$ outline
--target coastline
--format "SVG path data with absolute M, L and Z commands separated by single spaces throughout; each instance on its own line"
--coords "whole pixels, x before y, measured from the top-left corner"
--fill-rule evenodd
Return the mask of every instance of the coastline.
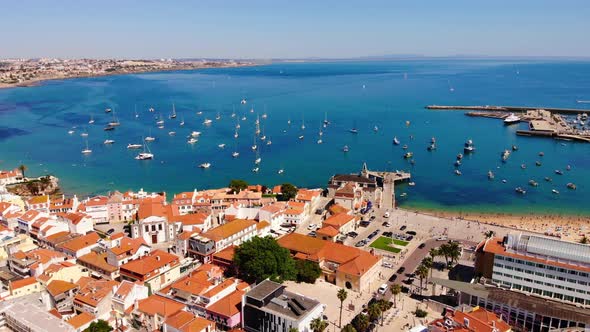
M 150 68 L 142 70 L 123 70 L 92 74 L 81 74 L 68 76 L 50 75 L 33 79 L 25 82 L 15 83 L 14 84 L 0 83 L 0 89 L 6 89 L 24 87 L 31 87 L 38 86 L 47 81 L 64 80 L 82 78 L 90 78 L 133 74 L 152 73 L 167 72 L 196 70 L 222 68 L 234 68 L 258 66 L 260 64 L 252 63 L 215 63 L 215 65 L 191 66 L 180 66 L 172 68 Z
M 560 237 L 563 240 L 578 242 L 584 235 L 588 236 L 590 233 L 590 218 L 581 215 L 553 214 L 515 213 L 499 213 L 446 211 L 433 209 L 409 208 L 400 207 L 399 210 L 449 220 L 453 220 L 457 219 L 497 226 L 504 227 L 516 230 L 525 230 L 543 235 Z

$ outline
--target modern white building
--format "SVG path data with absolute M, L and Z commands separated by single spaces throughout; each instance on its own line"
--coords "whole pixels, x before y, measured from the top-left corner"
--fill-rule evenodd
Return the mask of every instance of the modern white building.
M 476 273 L 496 285 L 507 289 L 553 300 L 590 308 L 590 246 L 561 240 L 531 235 L 510 234 L 503 239 L 492 238 L 480 243 L 477 249 L 476 262 Z
M 288 331 L 291 327 L 301 332 L 307 332 L 311 331 L 310 324 L 312 320 L 322 316 L 324 311 L 324 307 L 319 301 L 297 294 L 287 291 L 285 286 L 269 280 L 264 280 L 243 296 L 242 303 L 242 321 L 243 329 L 247 332 L 263 332 Z

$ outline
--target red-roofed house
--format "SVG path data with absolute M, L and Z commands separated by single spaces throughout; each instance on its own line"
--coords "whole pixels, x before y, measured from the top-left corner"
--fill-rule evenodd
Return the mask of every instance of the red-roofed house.
M 118 267 L 128 262 L 142 257 L 150 253 L 151 249 L 142 238 L 134 239 L 127 237 L 123 237 L 111 240 L 111 246 L 106 251 L 108 264 Z
M 40 212 L 50 213 L 49 212 L 49 210 L 51 203 L 50 197 L 47 195 L 43 195 L 41 196 L 34 196 L 29 199 L 25 202 L 28 210 L 36 210 Z
M 63 253 L 51 250 L 39 248 L 25 253 L 26 252 L 19 251 L 11 255 L 8 260 L 8 264 L 11 271 L 16 273 L 21 276 L 32 276 L 36 277 L 42 274 L 47 267 L 53 264 L 65 261 L 66 257 Z
M 511 327 L 504 321 L 494 313 L 483 308 L 477 307 L 468 312 L 449 309 L 445 310 L 445 317 L 435 320 L 428 324 L 428 331 L 439 332 L 508 332 L 512 331 Z
M 9 282 L 9 286 L 10 298 L 15 298 L 35 293 L 42 291 L 42 285 L 37 281 L 35 277 L 29 277 L 23 279 Z
M 95 316 L 86 312 L 83 312 L 67 320 L 67 323 L 71 325 L 77 332 L 81 332 L 88 328 L 92 322 L 96 321 L 97 319 Z
M 97 280 L 91 279 L 84 285 L 80 289 L 74 298 L 74 309 L 78 312 L 86 312 L 100 319 L 106 319 L 108 316 L 111 309 L 111 299 L 115 289 L 120 285 L 117 281 L 101 280 Z
M 104 196 L 96 196 L 83 201 L 83 203 L 85 210 L 80 212 L 84 212 L 87 215 L 92 219 L 94 224 L 100 224 L 109 222 L 108 215 L 108 197 Z
M 28 211 L 17 218 L 18 226 L 19 230 L 20 230 L 28 234 L 30 233 L 32 226 L 32 224 L 40 218 L 44 217 L 49 219 L 49 215 L 46 213 L 35 210 L 28 210 Z
M 57 249 L 65 253 L 66 255 L 77 258 L 84 255 L 88 254 L 91 250 L 99 245 L 98 242 L 100 238 L 96 232 L 92 232 L 75 238 L 59 245 Z
M 22 172 L 17 168 L 11 171 L 0 170 L 0 185 L 8 185 L 13 184 L 20 183 L 24 181 L 24 178 Z
M 52 280 L 46 287 L 47 292 L 49 296 L 51 306 L 57 310 L 59 314 L 66 315 L 74 313 L 73 306 L 73 302 L 74 296 L 80 287 L 78 284 L 60 280 Z
M 76 283 L 82 277 L 87 277 L 89 273 L 84 271 L 85 270 L 82 266 L 66 261 L 49 265 L 42 274 L 36 278 L 46 287 L 51 281 L 56 280 L 61 280 Z
M 207 318 L 218 323 L 218 325 L 222 326 L 224 330 L 239 327 L 241 324 L 241 304 L 242 298 L 245 293 L 245 290 L 236 290 L 206 308 Z
M 135 325 L 146 327 L 146 331 L 153 331 L 160 330 L 166 319 L 176 314 L 185 308 L 185 305 L 170 299 L 157 295 L 153 295 L 143 300 L 139 300 L 133 311 L 132 315 Z
M 21 209 L 18 205 L 7 202 L 0 202 L 0 222 L 4 225 L 11 228 L 15 227 L 18 224 L 9 225 L 8 219 L 7 215 L 11 215 L 21 211 Z
M 158 249 L 143 257 L 120 266 L 120 274 L 123 280 L 136 281 L 140 281 L 150 288 L 151 292 L 155 292 L 179 278 L 180 274 L 180 262 L 178 256 L 166 252 Z
M 125 314 L 133 306 L 136 301 L 146 299 L 148 296 L 148 288 L 141 283 L 124 280 L 120 284 L 115 290 L 112 298 L 113 308 L 116 311 L 120 314 Z
M 242 243 L 249 240 L 257 235 L 257 223 L 252 220 L 247 220 L 237 219 L 214 228 L 204 233 L 197 235 L 193 235 L 189 240 L 189 247 L 188 251 L 190 255 L 197 258 L 205 263 L 211 262 L 213 254 L 225 248 L 233 245 L 238 246 Z
M 68 225 L 69 231 L 76 234 L 85 234 L 89 232 L 93 231 L 93 224 L 94 222 L 92 217 L 84 213 L 78 212 L 71 212 L 69 213 L 57 213 L 58 219 L 64 222 Z
M 186 311 L 180 311 L 174 315 L 167 318 L 165 322 L 163 327 L 163 331 L 168 332 L 212 332 L 216 331 L 216 327 L 215 322 L 210 321 L 204 318 L 198 317 L 191 313 Z
M 270 224 L 272 229 L 278 229 L 285 221 L 283 212 L 287 209 L 287 202 L 274 202 L 274 203 L 264 206 L 259 210 L 258 219 L 268 221 Z
M 334 229 L 338 230 L 340 234 L 346 234 L 350 232 L 355 230 L 357 226 L 357 219 L 355 216 L 345 213 L 341 213 L 339 214 L 335 214 L 323 221 L 322 226 L 325 227 L 331 227 Z
M 61 199 L 56 199 L 52 200 L 49 209 L 51 213 L 65 213 L 74 212 L 77 210 L 79 203 L 77 196 L 75 195 L 71 198 L 66 198 L 63 194 Z

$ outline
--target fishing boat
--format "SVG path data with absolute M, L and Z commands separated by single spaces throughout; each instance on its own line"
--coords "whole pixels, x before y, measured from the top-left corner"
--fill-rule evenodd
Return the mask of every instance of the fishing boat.
M 350 149 L 349 148 L 346 144 L 342 149 L 342 151 L 346 153 L 349 152 Z
M 131 144 L 131 143 L 127 145 L 127 149 L 138 149 L 142 147 L 142 144 Z
M 250 110 L 250 113 L 254 113 L 254 109 L 253 106 Z
M 135 105 L 134 108 L 134 112 L 135 118 L 139 118 L 139 115 L 137 111 L 137 105 Z
M 252 172 L 257 173 L 259 172 L 259 167 L 254 167 L 252 170 Z
M 399 139 L 396 137 L 394 137 L 393 140 L 393 144 L 395 145 L 399 145 L 400 143 Z
M 236 151 L 232 153 L 232 157 L 235 158 L 239 157 L 239 152 Z
M 267 119 L 267 113 L 266 112 L 262 114 L 261 118 L 263 119 Z
M 489 180 L 493 180 L 495 177 L 494 173 L 490 170 L 489 169 L 487 176 Z
M 515 191 L 518 193 L 523 195 L 526 194 L 526 190 L 522 189 L 524 188 L 518 187 L 514 189 L 516 190 Z
M 474 148 L 473 142 L 470 138 L 464 145 L 464 152 L 468 154 L 471 153 L 473 153 L 475 150 L 475 146 Z
M 211 124 L 212 122 L 213 121 L 209 119 L 205 119 L 203 122 L 203 125 L 207 125 L 206 126 Z
M 560 170 L 555 170 L 554 173 L 559 175 L 563 175 L 563 172 Z
M 90 120 L 87 122 L 90 124 L 94 124 L 95 122 L 95 120 L 94 120 L 92 115 L 91 114 Z
M 115 143 L 115 140 L 110 139 L 106 139 L 103 143 L 105 145 L 110 145 Z
M 302 118 L 302 121 L 301 130 L 305 130 L 304 118 Z
M 291 121 L 289 117 L 287 123 L 289 125 L 291 125 Z
M 461 171 L 457 169 L 456 170 L 455 168 L 454 173 L 458 176 L 462 175 Z
M 86 155 L 92 153 L 92 150 L 90 149 L 89 148 L 87 139 L 85 143 L 86 145 L 85 150 L 84 148 L 81 152 Z
M 571 170 L 571 166 L 569 165 L 567 165 L 566 168 L 567 171 L 570 171 Z
M 148 145 L 147 144 L 144 139 L 143 150 L 144 151 L 140 153 L 134 158 L 137 160 L 150 160 L 154 158 L 154 156 L 149 149 Z
M 211 164 L 209 163 L 203 163 L 199 165 L 200 168 L 207 169 L 211 167 Z
M 322 144 L 323 142 L 323 141 L 321 138 L 317 140 L 317 144 Z
M 459 153 L 456 157 L 457 160 L 459 160 L 463 159 L 463 154 Z
M 201 111 L 197 111 L 196 113 L 197 115 L 201 115 L 204 113 Z
M 412 158 L 413 157 L 413 153 L 412 152 L 409 152 L 405 153 L 403 157 L 406 159 Z
M 196 138 L 192 137 L 190 137 L 187 141 L 188 144 L 194 144 L 198 142 L 198 140 Z
M 552 193 L 555 194 L 559 194 L 559 191 L 555 189 L 552 189 Z
M 535 181 L 531 179 L 532 180 L 528 180 L 530 181 L 528 182 L 530 186 L 537 187 L 538 185 L 539 184 Z
M 173 102 L 172 108 L 172 112 L 170 116 L 170 119 L 175 119 L 177 116 L 175 109 L 175 106 Z
M 246 116 L 244 116 L 240 119 L 243 121 L 246 121 L 247 117 L 246 119 Z
M 566 187 L 569 189 L 573 190 L 577 190 L 575 189 L 577 188 L 575 184 L 570 182 L 571 183 L 567 183 Z
M 110 108 L 106 108 L 105 111 L 105 113 L 111 113 L 112 111 L 112 109 Z
M 236 138 L 236 140 L 239 136 L 237 129 L 236 130 L 234 134 L 234 138 Z
M 434 144 L 436 143 L 436 138 L 434 137 L 431 138 L 431 143 Z
M 252 150 L 254 151 L 258 150 L 257 149 L 256 139 L 254 137 L 254 143 L 251 147 Z
M 218 147 L 222 149 L 225 148 L 226 144 L 224 143 L 220 143 L 222 144 L 218 144 Z
M 538 155 L 542 157 L 543 155 L 544 157 L 544 152 L 539 152 L 539 154 Z
M 511 114 L 503 120 L 505 121 L 503 121 L 505 125 L 509 125 L 514 124 L 520 122 L 521 119 L 513 113 L 509 113 Z
M 410 182 L 409 181 L 408 186 L 410 186 L 412 187 L 416 185 L 415 182 Z

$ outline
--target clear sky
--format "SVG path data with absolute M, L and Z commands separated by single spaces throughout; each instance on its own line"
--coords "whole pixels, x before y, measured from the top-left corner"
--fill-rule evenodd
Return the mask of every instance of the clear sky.
M 0 58 L 17 57 L 166 58 L 170 57 L 253 58 L 348 57 L 394 54 L 415 54 L 431 56 L 462 55 L 519 56 L 590 56 L 590 0 L 465 0 L 345 1 L 321 0 L 265 1 L 195 0 L 191 1 L 167 0 L 156 1 L 116 0 L 83 1 L 59 0 L 6 0 L 0 5 Z

